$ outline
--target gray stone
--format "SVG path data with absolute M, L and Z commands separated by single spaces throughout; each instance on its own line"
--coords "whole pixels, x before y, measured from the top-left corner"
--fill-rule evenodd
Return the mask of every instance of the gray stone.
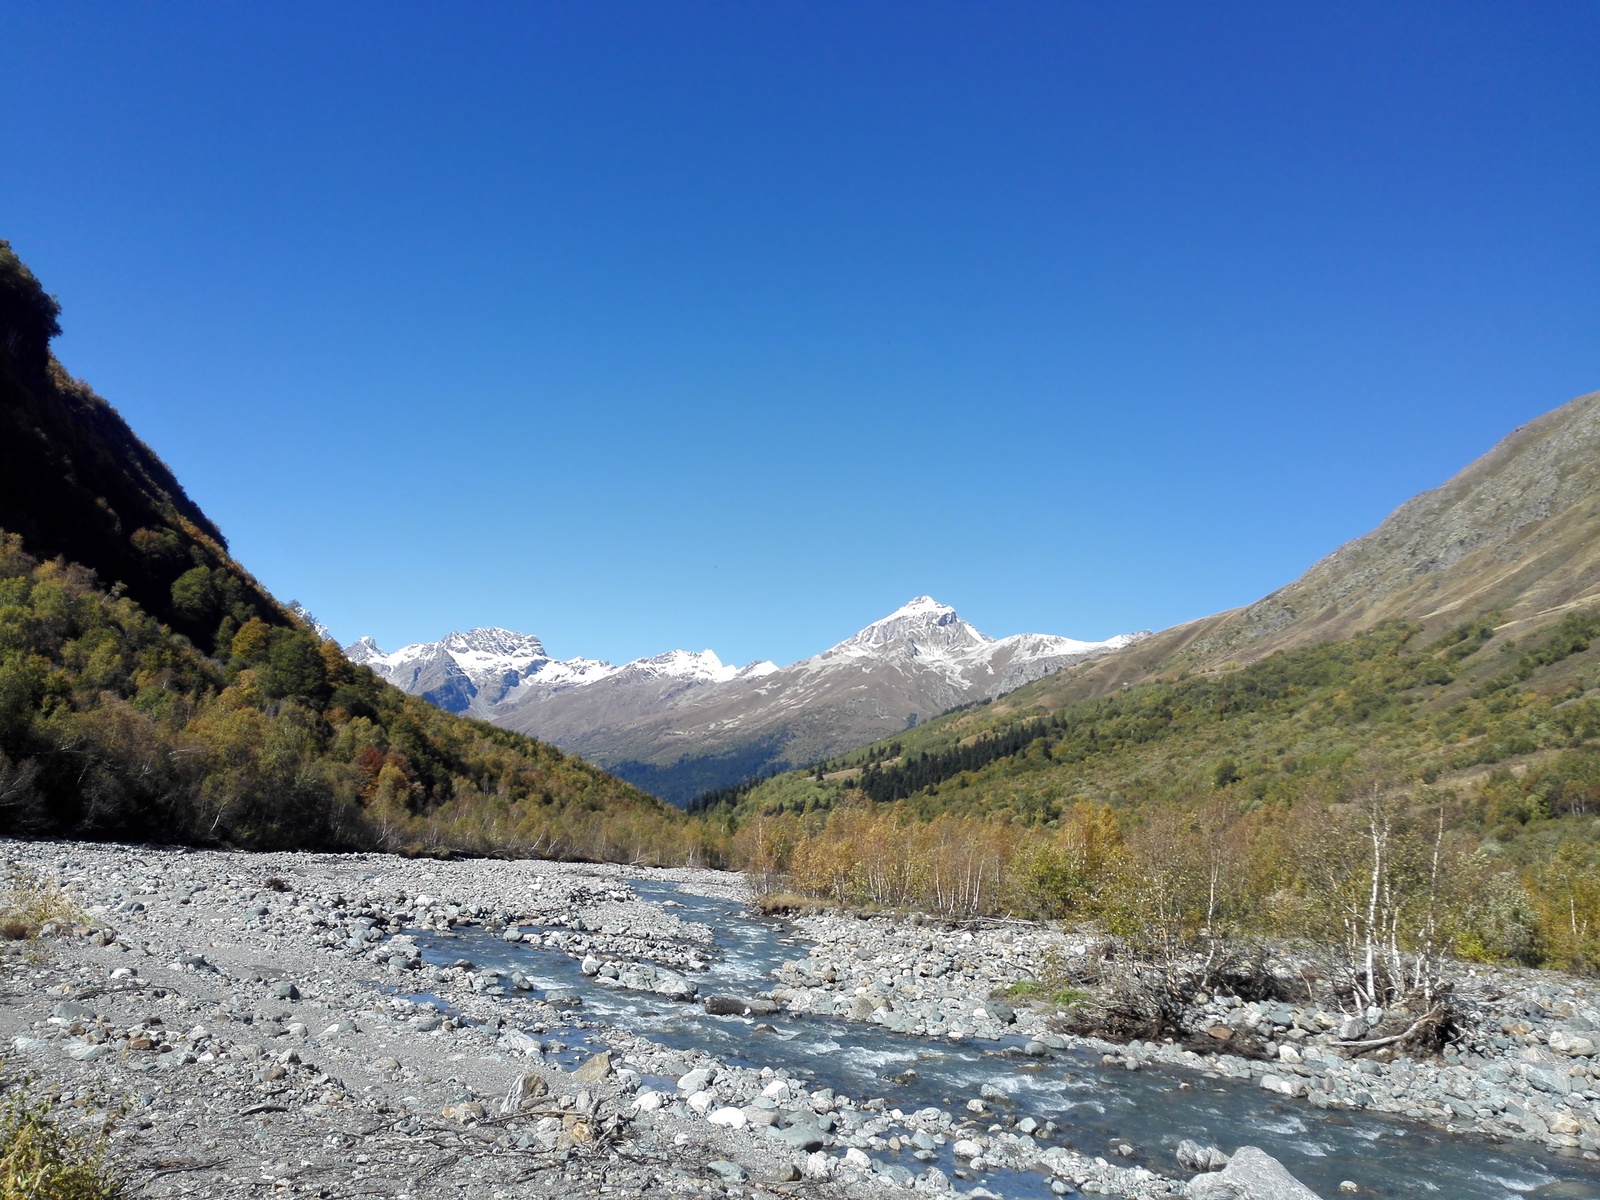
M 769 1127 L 769 1135 L 785 1145 L 795 1150 L 806 1152 L 821 1150 L 825 1143 L 825 1135 L 817 1125 L 806 1123 L 797 1123 L 784 1128 Z
M 1238 1149 L 1222 1171 L 1199 1175 L 1189 1183 L 1189 1200 L 1319 1200 L 1315 1193 L 1297 1180 L 1279 1162 L 1256 1147 L 1245 1146 Z
M 1185 1169 L 1197 1172 L 1203 1172 L 1220 1170 L 1229 1164 L 1229 1156 L 1217 1147 L 1204 1146 L 1190 1139 L 1183 1139 L 1178 1145 L 1175 1152 L 1176 1161 Z
M 677 1089 L 687 1095 L 691 1095 L 705 1090 L 710 1084 L 714 1076 L 714 1071 L 710 1068 L 698 1068 L 688 1072 L 677 1080 Z
M 272 992 L 275 998 L 292 1001 L 300 999 L 300 994 L 294 983 L 286 980 L 277 982 L 273 987 Z
M 736 1183 L 744 1181 L 747 1177 L 745 1170 L 739 1164 L 726 1160 L 713 1160 L 707 1164 L 707 1169 L 727 1183 Z
M 604 1050 L 592 1056 L 572 1071 L 572 1081 L 583 1083 L 597 1082 L 610 1076 L 613 1070 L 610 1053 Z

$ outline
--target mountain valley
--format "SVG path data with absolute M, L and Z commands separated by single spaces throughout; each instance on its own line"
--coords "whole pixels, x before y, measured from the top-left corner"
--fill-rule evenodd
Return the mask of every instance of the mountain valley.
M 344 648 L 351 661 L 367 666 L 398 687 L 445 708 L 546 740 L 606 767 L 631 782 L 676 803 L 755 775 L 838 755 L 952 708 L 993 698 L 1056 671 L 1131 645 L 1145 634 L 1121 635 L 1098 643 L 1039 633 L 990 638 L 930 597 L 921 596 L 827 650 L 784 668 L 763 660 L 740 667 L 724 665 L 713 651 L 674 651 L 618 666 L 592 659 L 553 660 L 535 637 L 500 629 L 477 629 L 385 654 L 367 637 Z

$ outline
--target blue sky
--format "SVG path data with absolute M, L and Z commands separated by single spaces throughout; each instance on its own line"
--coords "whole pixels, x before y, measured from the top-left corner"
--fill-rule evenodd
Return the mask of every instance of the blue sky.
M 946 599 L 988 633 L 1043 631 L 1086 637 L 1164 626 L 1257 598 L 1482 452 L 1512 427 L 1600 384 L 1600 9 L 1592 4 L 1036 4 L 93 5 L 13 2 L 0 7 L 0 230 L 64 304 L 59 356 L 117 406 L 229 534 L 235 552 L 280 597 L 300 597 L 345 639 L 372 632 L 387 647 L 482 623 L 539 633 L 552 652 L 624 659 L 678 646 L 788 661 L 827 645 L 920 592 Z

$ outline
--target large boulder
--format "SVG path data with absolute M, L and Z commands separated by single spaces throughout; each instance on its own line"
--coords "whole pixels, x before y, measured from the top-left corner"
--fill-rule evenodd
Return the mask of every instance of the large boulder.
M 1256 1147 L 1243 1146 L 1232 1157 L 1223 1171 L 1196 1176 L 1188 1185 L 1188 1196 L 1193 1200 L 1321 1200 L 1316 1194 L 1292 1176 L 1282 1164 Z

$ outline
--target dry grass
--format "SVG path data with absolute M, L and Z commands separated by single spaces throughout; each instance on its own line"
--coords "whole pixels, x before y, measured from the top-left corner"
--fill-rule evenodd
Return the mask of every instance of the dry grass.
M 87 917 L 71 895 L 53 878 L 43 877 L 28 869 L 19 867 L 11 869 L 0 893 L 0 938 L 15 941 L 36 939 L 50 925 L 69 927 L 85 921 Z

